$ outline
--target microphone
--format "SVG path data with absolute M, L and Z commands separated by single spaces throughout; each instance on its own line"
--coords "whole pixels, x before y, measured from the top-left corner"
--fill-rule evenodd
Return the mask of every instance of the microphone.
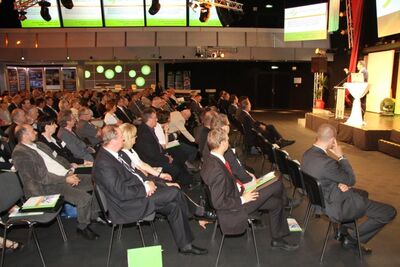
M 334 86 L 335 87 L 339 86 L 340 85 L 346 80 L 347 80 L 347 79 L 351 74 L 351 72 L 348 72 L 344 79 L 339 82 L 339 83 Z

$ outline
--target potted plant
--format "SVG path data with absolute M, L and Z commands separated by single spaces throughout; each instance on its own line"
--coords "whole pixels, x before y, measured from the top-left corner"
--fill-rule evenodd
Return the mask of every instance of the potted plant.
M 323 92 L 325 87 L 326 89 L 327 76 L 325 76 L 322 72 L 319 76 L 318 74 L 317 84 L 314 97 L 315 97 L 315 107 L 320 109 L 324 109 L 324 106 L 325 104 L 322 98 L 323 98 Z

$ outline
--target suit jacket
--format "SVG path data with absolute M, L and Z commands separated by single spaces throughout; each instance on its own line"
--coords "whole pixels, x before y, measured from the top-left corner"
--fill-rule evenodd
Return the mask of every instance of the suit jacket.
M 27 197 L 47 194 L 47 188 L 60 184 L 66 184 L 65 176 L 61 176 L 48 172 L 47 168 L 43 159 L 36 150 L 22 144 L 18 144 L 13 151 L 12 156 L 14 165 L 18 172 L 24 186 L 23 185 L 24 192 Z M 60 156 L 55 157 L 50 149 L 46 146 L 38 142 L 36 146 L 67 169 L 71 167 L 68 161 Z
M 327 215 L 337 219 L 341 210 L 341 205 L 347 195 L 340 191 L 337 184 L 342 183 L 352 187 L 355 184 L 356 180 L 351 166 L 348 160 L 344 158 L 338 161 L 328 156 L 322 149 L 315 146 L 313 146 L 305 152 L 303 156 L 301 167 L 304 172 L 319 180 L 321 183 L 325 201 Z
M 78 136 L 73 133 L 72 133 L 64 128 L 60 128 L 58 132 L 57 137 L 66 143 L 67 148 L 73 153 L 74 157 L 81 159 L 94 162 L 93 161 L 93 156 L 89 153 L 89 148 L 82 140 L 78 138 Z
M 168 159 L 165 155 L 166 153 L 159 143 L 157 138 L 154 133 L 152 128 L 143 123 L 138 127 L 137 137 L 137 141 L 135 145 L 135 150 L 139 155 L 142 160 L 147 163 L 151 166 L 161 166 L 168 163 Z
M 140 118 L 143 110 L 145 108 L 142 104 L 140 100 L 136 100 L 138 101 L 131 101 L 129 104 L 128 108 L 132 114 L 133 114 L 138 118 Z
M 193 114 L 197 114 L 199 117 L 203 111 L 203 107 L 198 102 L 194 100 L 191 100 L 191 102 L 189 106 L 190 109 Z
M 7 108 L 10 113 L 11 114 L 14 109 L 15 109 L 19 107 L 14 103 L 12 101 L 12 104 L 11 102 Z
M 238 106 L 231 103 L 228 108 L 228 115 L 230 118 L 235 117 L 236 117 L 237 109 L 238 111 Z
M 47 104 L 43 109 L 44 112 L 48 114 L 51 118 L 57 119 L 58 114 L 57 113 L 53 108 L 48 106 Z
M 133 118 L 131 116 L 130 112 L 126 109 L 122 107 L 117 107 L 115 113 L 119 120 L 123 121 L 123 123 L 131 123 L 133 122 Z M 125 109 L 122 112 L 121 108 Z
M 242 205 L 240 197 L 241 195 L 236 185 L 235 180 L 221 160 L 213 155 L 210 155 L 205 161 L 201 170 L 201 176 L 202 178 L 209 188 L 211 195 L 211 200 L 213 205 L 216 210 L 221 229 L 224 234 L 241 234 L 246 230 L 248 223 L 247 224 L 248 215 L 243 205 Z
M 109 211 L 109 215 L 112 221 L 117 224 L 137 221 L 142 218 L 154 212 L 155 206 L 151 198 L 146 197 L 146 191 L 144 186 L 140 180 L 133 174 L 126 169 L 113 155 L 103 148 L 100 148 L 95 161 L 92 174 L 96 185 L 100 187 L 104 193 L 107 201 Z
M 191 142 L 195 142 L 195 140 L 194 138 L 189 132 L 186 128 L 185 125 L 186 121 L 183 117 L 179 111 L 175 111 L 170 113 L 169 133 L 179 132 L 183 134 L 184 137 Z
M 101 141 L 97 136 L 97 132 L 98 130 L 96 126 L 88 122 L 89 121 L 80 120 L 76 125 L 76 133 L 79 137 L 80 139 L 85 140 L 85 139 L 89 142 L 91 146 L 95 146 L 101 142 Z
M 244 136 L 245 142 L 247 146 L 254 146 L 256 143 L 256 139 L 257 139 L 256 135 L 252 132 L 251 128 L 258 129 L 260 123 L 253 119 L 251 115 L 246 112 L 240 109 L 237 113 L 237 119 L 243 126 L 245 135 Z
M 64 158 L 70 163 L 83 164 L 85 160 L 74 157 L 73 153 L 65 146 L 64 148 L 62 145 L 62 141 L 56 137 L 53 138 L 55 138 L 58 145 L 54 144 L 53 142 L 49 142 L 42 134 L 38 134 L 38 144 L 39 142 L 46 146 L 54 152 L 54 151 L 59 155 Z
M 210 129 L 202 125 L 195 129 L 195 138 L 197 145 L 198 143 L 198 148 L 201 153 L 203 153 L 204 147 L 207 146 L 207 140 L 208 134 L 210 131 Z
M 9 136 L 8 137 L 8 141 L 11 151 L 13 151 L 13 150 L 18 142 L 18 141 L 15 136 L 15 129 L 17 126 L 17 124 L 13 122 L 5 131 L 5 135 Z

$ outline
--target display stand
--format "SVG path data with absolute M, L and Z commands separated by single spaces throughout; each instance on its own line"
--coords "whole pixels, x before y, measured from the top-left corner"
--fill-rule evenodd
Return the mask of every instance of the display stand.
M 343 87 L 347 88 L 354 99 L 353 101 L 351 114 L 349 118 L 346 122 L 346 124 L 354 126 L 361 126 L 365 124 L 363 119 L 360 99 L 368 92 L 368 83 L 354 82 L 356 83 L 345 83 Z

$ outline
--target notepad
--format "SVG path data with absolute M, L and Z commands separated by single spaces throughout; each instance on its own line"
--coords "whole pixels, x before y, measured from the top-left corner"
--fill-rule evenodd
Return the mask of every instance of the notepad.
M 55 208 L 60 198 L 60 194 L 56 194 L 52 195 L 48 195 L 42 196 L 30 197 L 23 205 L 21 209 L 22 212 L 30 211 L 43 210 Z
M 128 249 L 127 252 L 128 263 L 128 267 L 161 267 L 163 266 L 162 261 L 162 250 L 160 245 L 156 246 L 152 246 L 132 249 Z
M 276 176 L 274 171 L 273 171 L 269 173 L 268 173 L 261 177 L 256 180 L 252 181 L 248 183 L 244 184 L 245 189 L 244 193 L 251 191 L 257 191 L 273 183 L 279 179 Z
M 172 148 L 180 145 L 180 144 L 178 140 L 173 140 L 175 141 L 168 142 L 167 146 L 166 144 L 166 149 Z
M 290 232 L 302 232 L 302 229 L 298 223 L 294 218 L 287 218 L 287 220 Z

